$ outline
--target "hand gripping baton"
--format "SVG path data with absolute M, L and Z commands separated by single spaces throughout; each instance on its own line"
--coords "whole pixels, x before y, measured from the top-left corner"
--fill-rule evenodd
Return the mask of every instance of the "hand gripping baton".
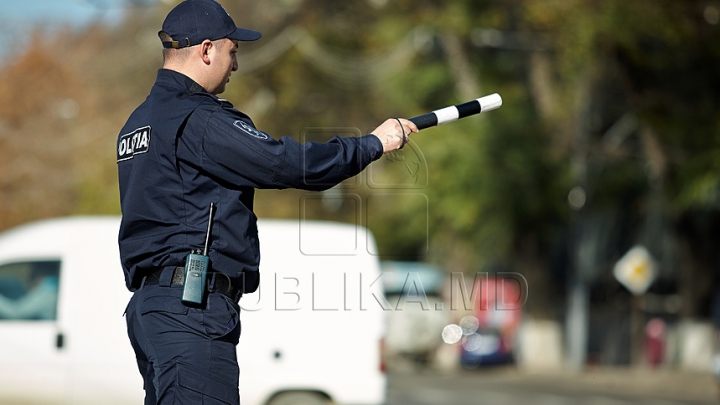
M 428 113 L 408 119 L 417 126 L 419 130 L 435 126 L 440 125 L 473 115 L 499 108 L 502 104 L 502 98 L 497 93 L 486 96 L 461 104 L 447 107 Z

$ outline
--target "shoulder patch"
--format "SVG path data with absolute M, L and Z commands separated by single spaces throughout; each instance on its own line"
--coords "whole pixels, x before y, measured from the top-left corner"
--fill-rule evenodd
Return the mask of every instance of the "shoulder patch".
M 151 126 L 146 126 L 137 129 L 127 134 L 122 135 L 118 138 L 117 153 L 117 162 L 123 161 L 131 159 L 136 155 L 145 153 L 149 151 L 151 132 Z
M 269 139 L 268 135 L 254 128 L 241 120 L 235 120 L 233 125 L 249 135 L 262 140 L 266 140 Z

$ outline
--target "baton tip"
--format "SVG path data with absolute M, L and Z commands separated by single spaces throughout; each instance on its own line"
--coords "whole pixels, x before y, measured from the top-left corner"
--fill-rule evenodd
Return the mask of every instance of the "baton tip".
M 485 96 L 476 100 L 480 103 L 481 108 L 481 112 L 489 111 L 500 108 L 502 105 L 502 97 L 497 93 Z

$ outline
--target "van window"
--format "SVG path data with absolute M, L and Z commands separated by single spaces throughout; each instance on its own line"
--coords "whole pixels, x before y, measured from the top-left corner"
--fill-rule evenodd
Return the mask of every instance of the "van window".
M 0 321 L 7 320 L 55 320 L 57 315 L 57 308 L 60 266 L 60 261 L 29 261 L 0 264 Z

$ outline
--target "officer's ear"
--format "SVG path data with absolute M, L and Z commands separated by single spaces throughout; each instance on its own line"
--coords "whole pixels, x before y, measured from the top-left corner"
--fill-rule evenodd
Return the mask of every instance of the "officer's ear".
M 210 53 L 214 51 L 213 46 L 214 48 L 214 45 L 212 41 L 206 39 L 200 44 L 199 48 L 201 55 L 200 55 L 202 59 L 205 64 L 210 64 Z

